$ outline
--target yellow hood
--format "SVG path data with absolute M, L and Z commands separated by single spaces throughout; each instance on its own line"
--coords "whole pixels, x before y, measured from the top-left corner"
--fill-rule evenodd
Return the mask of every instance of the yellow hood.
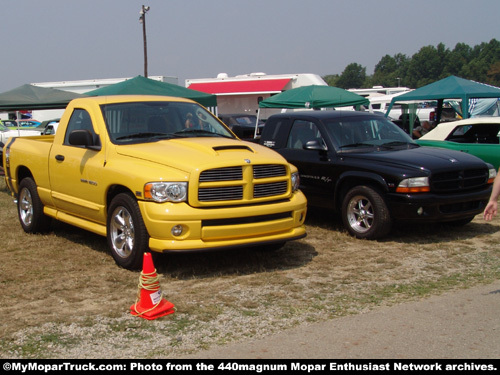
M 286 162 L 278 153 L 266 147 L 254 143 L 241 141 L 236 139 L 216 138 L 203 138 L 188 138 L 164 140 L 157 142 L 115 146 L 117 153 L 121 155 L 144 160 L 168 166 L 188 172 L 193 169 L 206 168 L 246 164 L 262 164 L 269 163 L 276 164 L 277 161 Z

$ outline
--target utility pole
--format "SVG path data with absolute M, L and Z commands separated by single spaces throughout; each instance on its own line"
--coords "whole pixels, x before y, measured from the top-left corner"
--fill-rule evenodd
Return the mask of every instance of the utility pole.
M 148 12 L 150 8 L 151 7 L 142 5 L 142 7 L 140 13 L 140 23 L 142 23 L 143 27 L 143 36 L 144 56 L 144 77 L 148 78 L 148 72 L 147 65 L 148 67 L 147 58 L 147 49 L 146 28 L 146 17 L 145 17 L 147 10 Z

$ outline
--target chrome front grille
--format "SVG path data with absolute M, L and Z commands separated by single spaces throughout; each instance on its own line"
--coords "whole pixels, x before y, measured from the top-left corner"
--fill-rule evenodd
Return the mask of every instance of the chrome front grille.
M 288 185 L 286 181 L 282 181 L 284 182 L 275 183 L 263 184 L 258 184 L 254 186 L 254 198 L 261 197 L 275 196 L 278 195 L 285 194 L 287 190 Z
M 199 189 L 199 193 L 198 197 L 199 201 L 209 202 L 212 201 L 228 201 L 241 200 L 243 197 L 243 186 L 231 186 L 229 187 L 204 188 Z
M 289 185 L 289 180 L 286 165 L 263 164 L 265 165 L 247 165 L 221 168 L 206 170 L 201 172 L 199 177 L 198 202 L 217 202 L 226 201 L 248 203 L 254 199 L 261 199 L 282 196 L 287 193 Z
M 203 171 L 200 175 L 199 182 L 225 181 L 238 180 L 242 180 L 242 169 L 241 165 L 236 167 L 230 167 L 214 169 Z
M 258 179 L 263 178 L 281 176 L 286 176 L 286 169 L 284 165 L 258 165 L 254 166 L 253 171 L 254 178 Z

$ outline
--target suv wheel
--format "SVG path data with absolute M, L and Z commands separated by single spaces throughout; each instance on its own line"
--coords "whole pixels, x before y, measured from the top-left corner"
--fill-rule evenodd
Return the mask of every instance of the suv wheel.
M 384 200 L 380 194 L 372 188 L 367 186 L 357 186 L 348 191 L 344 198 L 342 206 L 342 218 L 344 225 L 350 234 L 358 238 L 365 239 L 375 239 L 383 237 L 390 232 L 392 224 L 389 212 Z

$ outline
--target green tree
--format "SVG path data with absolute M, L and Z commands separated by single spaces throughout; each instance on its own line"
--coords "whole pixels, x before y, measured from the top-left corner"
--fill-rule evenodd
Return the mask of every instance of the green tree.
M 500 60 L 491 65 L 489 71 L 487 72 L 488 80 L 489 83 L 496 86 L 500 86 Z
M 445 62 L 445 66 L 443 72 L 446 76 L 453 75 L 457 76 L 461 76 L 461 72 L 464 66 L 470 61 L 472 53 L 472 48 L 464 43 L 457 43 L 454 49 L 448 54 Z
M 412 56 L 408 71 L 407 78 L 411 87 L 418 88 L 426 85 L 442 78 L 442 74 L 446 57 L 448 52 L 443 44 L 439 44 L 437 48 L 433 46 L 426 46 L 421 48 L 417 53 Z
M 403 54 L 397 54 L 392 57 L 388 55 L 384 56 L 375 67 L 373 76 L 372 77 L 372 81 L 373 85 L 379 85 L 387 87 L 400 86 L 405 86 L 405 80 L 406 72 L 408 69 L 408 58 Z
M 357 63 L 352 63 L 347 66 L 341 75 L 336 74 L 324 76 L 325 81 L 330 85 L 345 88 L 351 88 L 370 87 L 374 85 L 389 87 L 400 85 L 412 88 L 417 88 L 447 77 L 453 75 L 493 85 L 500 86 L 500 42 L 494 38 L 489 43 L 484 42 L 473 47 L 463 43 L 456 44 L 453 50 L 448 50 L 442 42 L 436 46 L 424 46 L 416 53 L 410 57 L 400 53 L 393 56 L 386 55 L 376 64 L 373 75 L 366 75 L 366 69 Z
M 346 89 L 353 88 L 361 88 L 365 82 L 366 78 L 366 68 L 356 63 L 350 63 L 345 69 L 337 81 L 337 87 Z
M 339 75 L 337 74 L 333 75 L 327 75 L 323 77 L 322 77 L 325 82 L 330 86 L 337 87 L 337 82 L 339 78 Z
M 482 43 L 474 47 L 470 61 L 463 67 L 463 78 L 474 80 L 485 83 L 494 84 L 490 80 L 488 73 L 496 63 L 500 61 L 500 42 L 494 39 L 493 39 L 488 43 Z

